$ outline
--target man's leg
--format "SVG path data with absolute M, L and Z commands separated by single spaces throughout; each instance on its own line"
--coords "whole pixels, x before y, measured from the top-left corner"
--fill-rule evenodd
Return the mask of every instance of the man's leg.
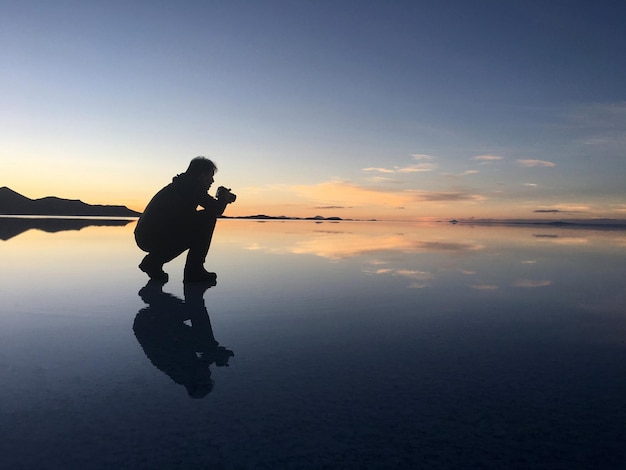
M 163 270 L 163 265 L 177 257 L 189 247 L 189 241 L 185 233 L 178 232 L 169 234 L 153 234 L 149 237 L 136 235 L 136 240 L 139 247 L 143 250 L 148 252 L 138 267 L 153 280 L 158 281 L 167 282 L 169 276 Z
M 216 278 L 216 274 L 207 272 L 204 267 L 204 263 L 210 246 L 216 223 L 216 217 L 206 211 L 202 210 L 196 213 L 194 219 L 190 225 L 191 229 L 189 251 L 187 255 L 184 274 L 184 282 L 207 281 L 214 281 Z

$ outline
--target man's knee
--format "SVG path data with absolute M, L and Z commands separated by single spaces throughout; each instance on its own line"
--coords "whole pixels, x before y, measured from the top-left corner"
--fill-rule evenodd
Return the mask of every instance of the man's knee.
M 217 217 L 213 214 L 210 212 L 206 210 L 200 210 L 195 213 L 196 220 L 200 223 L 204 225 L 214 226 L 216 223 Z

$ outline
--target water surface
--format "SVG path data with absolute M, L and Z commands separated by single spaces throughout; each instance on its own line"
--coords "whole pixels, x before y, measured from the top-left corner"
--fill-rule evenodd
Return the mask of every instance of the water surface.
M 16 233 L 1 219 L 0 261 L 0 378 L 0 452 L 7 468 L 618 468 L 626 466 L 626 406 L 626 232 L 538 227 L 480 227 L 391 223 L 220 220 L 206 266 L 218 273 L 218 284 L 206 291 L 182 288 L 183 257 L 165 266 L 171 282 L 153 287 L 136 267 L 143 256 L 133 243 L 134 220 L 123 225 L 29 229 Z

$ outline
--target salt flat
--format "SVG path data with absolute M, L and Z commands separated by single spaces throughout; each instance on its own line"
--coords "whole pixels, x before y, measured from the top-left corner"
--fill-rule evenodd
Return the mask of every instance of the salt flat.
M 124 226 L 96 226 L 53 232 L 31 229 L 0 242 L 0 378 L 0 451 L 6 468 L 619 468 L 625 466 L 626 324 L 626 234 L 622 231 L 573 230 L 545 227 L 477 227 L 389 223 L 220 220 L 206 267 L 218 273 L 218 284 L 205 291 L 182 288 L 182 258 L 165 266 L 171 281 L 163 286 L 150 285 L 137 267 L 142 255 L 132 241 L 133 220 Z

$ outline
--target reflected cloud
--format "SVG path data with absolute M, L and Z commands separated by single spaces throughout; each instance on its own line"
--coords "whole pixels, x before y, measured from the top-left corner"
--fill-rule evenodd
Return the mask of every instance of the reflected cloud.
M 559 245 L 565 245 L 569 246 L 574 245 L 583 245 L 589 243 L 589 239 L 584 237 L 573 237 L 567 236 L 563 237 L 554 235 L 534 235 L 539 241 Z
M 124 219 L 115 219 L 111 220 L 103 219 L 77 218 L 46 218 L 14 217 L 0 217 L 0 239 L 6 241 L 30 230 L 38 230 L 50 233 L 73 230 L 77 231 L 90 226 L 125 226 L 134 220 Z
M 230 358 L 234 356 L 234 352 L 219 345 L 215 339 L 203 295 L 211 284 L 185 284 L 184 300 L 162 291 L 163 284 L 150 280 L 139 292 L 139 296 L 148 306 L 138 311 L 133 324 L 133 331 L 145 354 L 152 364 L 167 375 L 176 383 L 184 386 L 191 398 L 203 398 L 211 392 L 214 386 L 209 365 L 227 366 Z
M 403 235 L 393 235 L 373 237 L 366 237 L 355 234 L 346 234 L 342 236 L 336 236 L 310 239 L 299 242 L 287 251 L 298 254 L 311 254 L 335 260 L 358 256 L 370 253 L 389 252 L 415 253 L 420 252 L 439 252 L 443 251 L 459 253 L 465 253 L 483 250 L 483 245 L 470 242 L 460 242 L 415 240 Z
M 434 279 L 434 275 L 429 272 L 405 269 L 381 268 L 382 269 L 370 270 L 365 270 L 365 274 L 382 275 L 387 275 L 396 276 L 409 279 L 413 281 L 409 286 L 409 288 L 418 288 L 418 289 L 430 287 L 430 280 Z
M 389 282 L 394 278 L 414 288 L 436 287 L 452 277 L 456 283 L 475 291 L 502 291 L 504 287 L 526 289 L 552 286 L 554 277 L 551 267 L 561 259 L 553 247 L 562 246 L 570 252 L 580 253 L 579 247 L 588 246 L 594 249 L 602 247 L 626 245 L 626 239 L 618 232 L 598 233 L 582 229 L 522 227 L 471 227 L 437 223 L 423 224 L 360 222 L 342 222 L 329 230 L 321 230 L 302 224 L 286 224 L 282 233 L 277 223 L 273 225 L 282 235 L 274 238 L 274 242 L 261 238 L 247 249 L 282 255 L 306 255 L 324 258 L 334 263 L 349 261 L 361 275 L 376 276 Z M 296 233 L 296 227 L 301 227 L 302 231 Z
M 619 237 L 614 240 L 615 245 L 619 246 L 626 247 L 626 237 Z

